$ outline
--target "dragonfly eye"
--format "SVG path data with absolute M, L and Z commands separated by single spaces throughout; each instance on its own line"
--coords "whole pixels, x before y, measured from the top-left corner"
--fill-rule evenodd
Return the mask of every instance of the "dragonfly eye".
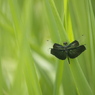
M 67 45 L 69 43 L 65 42 L 64 41 L 63 45 Z

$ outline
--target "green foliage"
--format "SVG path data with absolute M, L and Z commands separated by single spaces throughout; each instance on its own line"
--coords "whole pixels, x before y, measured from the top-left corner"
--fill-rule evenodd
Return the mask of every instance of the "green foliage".
M 94 51 L 95 45 L 94 47 L 95 41 L 95 21 L 94 14 L 95 16 L 94 0 L 6 0 L 0 0 L 0 95 L 95 95 L 95 49 Z M 52 48 L 53 43 L 58 43 L 62 44 L 62 43 L 67 41 L 68 43 L 73 41 L 74 40 L 79 40 L 80 44 L 85 44 L 86 50 L 85 52 L 81 54 L 78 58 L 74 59 L 70 59 L 70 63 L 69 65 L 67 60 L 63 61 L 56 58 L 50 54 L 50 48 Z M 85 38 L 83 42 L 81 41 L 80 40 L 82 35 L 85 35 L 81 38 Z

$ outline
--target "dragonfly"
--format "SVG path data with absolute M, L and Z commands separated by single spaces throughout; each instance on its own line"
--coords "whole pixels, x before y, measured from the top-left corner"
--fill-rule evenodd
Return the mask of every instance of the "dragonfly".
M 79 42 L 76 40 L 75 40 L 68 45 L 68 43 L 66 42 L 63 43 L 63 46 L 59 44 L 55 43 L 54 44 L 52 49 L 51 47 L 51 54 L 58 58 L 58 59 L 65 60 L 67 57 L 68 59 L 69 65 L 70 63 L 69 57 L 70 58 L 72 59 L 78 57 L 80 54 L 86 50 L 86 47 L 83 45 L 79 45 Z

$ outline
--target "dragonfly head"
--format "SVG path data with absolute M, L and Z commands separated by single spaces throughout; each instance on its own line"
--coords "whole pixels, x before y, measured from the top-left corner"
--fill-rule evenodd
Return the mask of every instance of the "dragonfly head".
M 65 46 L 69 44 L 67 42 L 63 42 L 63 46 L 64 44 Z

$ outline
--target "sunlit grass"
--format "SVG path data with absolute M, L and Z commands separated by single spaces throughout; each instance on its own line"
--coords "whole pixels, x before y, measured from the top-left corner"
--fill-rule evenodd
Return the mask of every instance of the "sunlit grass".
M 74 0 L 31 0 L 1 0 L 0 3 L 0 95 L 94 95 L 95 93 L 95 49 L 94 51 L 95 45 L 94 47 L 95 41 L 95 21 L 94 14 L 95 10 L 91 3 L 92 2 L 94 2 L 94 0 L 78 0 L 80 1 Z M 52 48 L 53 44 L 53 43 L 57 43 L 62 44 L 62 43 L 67 41 L 69 43 L 73 41 L 74 40 L 78 40 L 80 44 L 84 44 L 86 48 L 86 51 L 81 54 L 78 58 L 74 59 L 70 59 L 70 63 L 69 65 L 67 59 L 63 61 L 56 58 L 50 54 L 50 48 Z M 82 34 L 84 39 L 83 43 L 80 41 Z

